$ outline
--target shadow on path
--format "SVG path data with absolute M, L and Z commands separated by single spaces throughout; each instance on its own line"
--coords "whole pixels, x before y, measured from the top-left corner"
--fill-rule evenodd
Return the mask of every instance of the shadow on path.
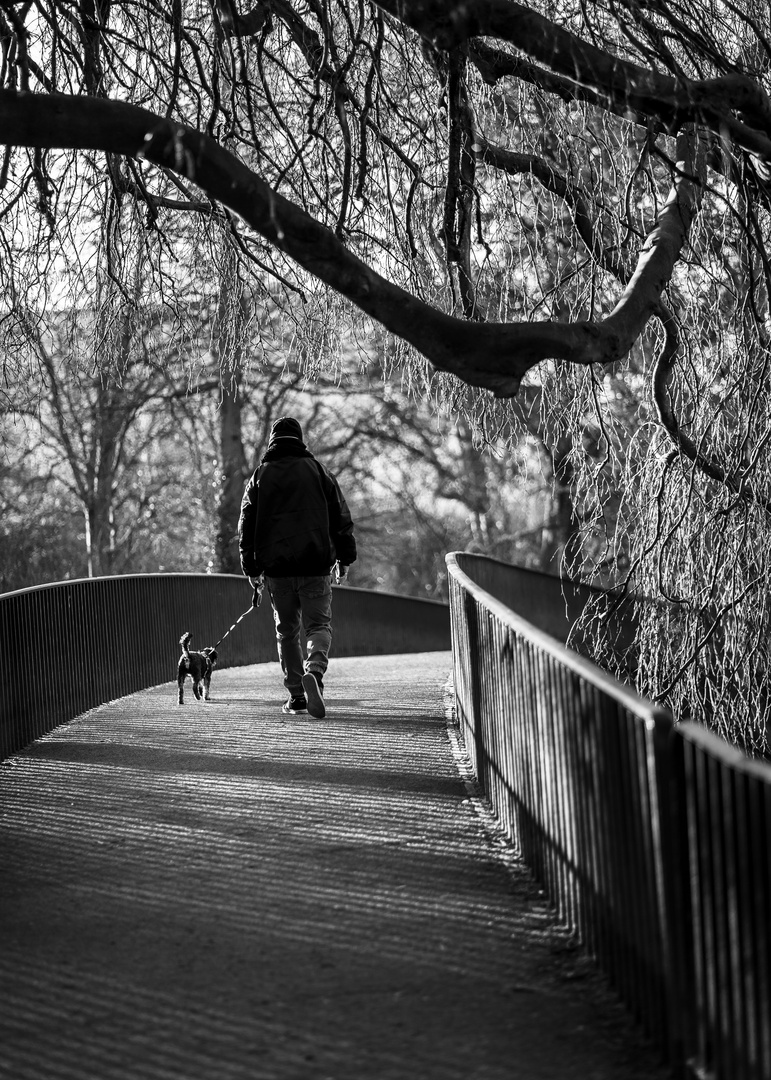
M 449 654 L 334 660 L 328 676 L 328 717 L 283 716 L 277 664 L 215 672 L 211 703 L 177 705 L 175 685 L 152 689 L 103 706 L 58 729 L 0 767 L 0 927 L 0 1075 L 18 1080 L 229 1080 L 405 1080 L 567 1080 L 637 1080 L 664 1076 L 597 978 L 565 948 L 535 887 L 522 867 L 502 859 L 460 777 L 442 713 L 442 688 L 450 667 Z

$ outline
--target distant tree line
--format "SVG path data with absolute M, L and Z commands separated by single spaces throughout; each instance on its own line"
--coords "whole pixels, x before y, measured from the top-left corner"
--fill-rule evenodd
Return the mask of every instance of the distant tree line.
M 82 311 L 64 343 L 65 316 L 50 338 L 41 328 L 37 349 L 46 360 L 33 396 L 27 384 L 16 387 L 16 408 L 9 393 L 0 424 L 5 451 L 0 476 L 0 587 L 5 591 L 67 578 L 154 571 L 239 572 L 236 528 L 243 485 L 265 451 L 272 421 L 287 413 L 299 418 L 311 447 L 339 476 L 354 514 L 361 553 L 354 584 L 437 598 L 446 596 L 445 553 L 453 549 L 480 550 L 523 564 L 555 570 L 572 524 L 552 498 L 548 455 L 537 439 L 522 439 L 518 465 L 504 446 L 478 446 L 468 423 L 436 412 L 413 393 L 384 378 L 383 363 L 352 348 L 336 373 L 320 372 L 312 383 L 290 356 L 266 355 L 252 368 L 244 361 L 225 378 L 211 349 L 196 370 L 153 364 L 146 347 L 139 349 L 136 362 L 124 362 L 120 374 L 88 369 L 71 334 L 85 325 Z

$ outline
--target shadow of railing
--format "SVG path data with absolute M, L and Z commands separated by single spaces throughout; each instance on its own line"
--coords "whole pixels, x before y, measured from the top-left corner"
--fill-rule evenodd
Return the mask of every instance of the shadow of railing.
M 567 607 L 558 579 L 542 580 L 485 557 L 458 553 L 448 556 L 456 706 L 460 729 L 477 776 L 508 836 L 548 892 L 560 918 L 609 977 L 617 992 L 659 1047 L 676 1076 L 725 1080 L 767 1080 L 771 1075 L 771 867 L 771 767 L 753 762 L 696 724 L 674 725 L 670 714 L 643 699 L 551 635 L 568 636 L 570 607 L 581 599 L 571 585 Z M 519 614 L 518 581 L 528 620 Z
M 0 716 L 0 758 L 4 758 L 58 725 L 86 710 L 129 693 L 175 679 L 180 636 L 190 629 L 193 649 L 213 644 L 250 608 L 252 591 L 243 577 L 232 575 L 168 574 L 115 577 L 59 583 L 0 595 L 0 638 L 5 675 Z M 333 650 L 335 656 L 392 654 L 450 649 L 448 607 L 440 602 L 346 587 L 334 589 Z M 276 659 L 275 632 L 269 603 L 250 611 L 219 648 L 218 667 L 233 667 Z

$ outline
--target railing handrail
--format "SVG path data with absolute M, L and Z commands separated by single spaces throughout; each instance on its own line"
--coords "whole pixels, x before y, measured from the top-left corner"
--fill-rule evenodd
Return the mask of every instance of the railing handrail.
M 0 593 L 0 599 L 31 594 L 50 589 L 60 589 L 77 585 L 118 580 L 149 579 L 154 579 L 215 578 L 231 578 L 238 577 L 244 584 L 245 590 L 247 586 L 246 579 L 239 575 L 218 572 L 206 573 L 190 571 L 170 572 L 138 572 L 126 574 L 115 574 L 97 575 L 89 577 L 69 578 L 57 581 L 46 582 Z
M 220 579 L 235 580 L 241 583 L 247 597 L 248 579 L 241 574 L 218 572 L 172 571 L 170 572 L 148 572 L 113 575 L 99 575 L 45 583 L 0 593 L 0 600 L 37 592 L 48 589 L 54 589 L 99 582 L 105 582 L 117 580 L 172 579 Z M 446 601 L 430 597 L 414 596 L 397 592 L 392 590 L 372 589 L 346 584 L 344 587 L 347 592 L 391 597 L 406 601 L 414 600 L 421 603 L 432 604 L 442 608 L 447 608 Z

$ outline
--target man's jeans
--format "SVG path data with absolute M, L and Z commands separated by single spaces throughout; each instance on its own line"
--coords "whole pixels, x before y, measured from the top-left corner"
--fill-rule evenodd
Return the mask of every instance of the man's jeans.
M 279 658 L 284 676 L 284 684 L 292 697 L 303 694 L 301 679 L 304 673 L 310 671 L 322 676 L 327 669 L 332 635 L 331 622 L 331 603 L 332 597 L 331 577 L 326 575 L 299 577 L 265 577 L 273 609 Z M 301 635 L 304 627 L 305 644 L 305 655 L 301 646 Z

